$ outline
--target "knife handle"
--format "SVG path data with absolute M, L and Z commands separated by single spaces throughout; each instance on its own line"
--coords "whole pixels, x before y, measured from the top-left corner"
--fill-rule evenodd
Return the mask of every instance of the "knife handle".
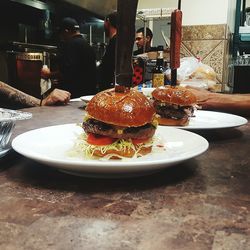
M 171 28 L 170 47 L 170 65 L 171 69 L 176 69 L 180 67 L 180 50 L 181 46 L 182 28 L 182 11 L 178 10 L 174 10 L 171 15 Z
M 132 57 L 133 49 L 135 38 L 135 27 L 136 13 L 138 0 L 117 0 L 118 25 L 117 29 L 116 48 L 115 76 L 115 80 L 117 84 L 122 85 L 127 87 L 131 87 L 132 85 L 133 70 L 132 63 Z

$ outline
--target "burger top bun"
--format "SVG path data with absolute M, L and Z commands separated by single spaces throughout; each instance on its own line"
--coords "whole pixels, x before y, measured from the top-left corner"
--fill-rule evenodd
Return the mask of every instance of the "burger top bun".
M 113 89 L 109 89 L 104 91 L 97 93 L 91 100 L 88 104 L 86 109 L 89 115 L 95 119 L 103 122 L 119 126 L 130 127 L 136 127 L 144 125 L 151 122 L 155 113 L 153 105 L 143 94 L 135 90 L 131 89 L 124 92 L 117 92 Z
M 197 102 L 196 97 L 192 92 L 184 87 L 178 86 L 175 87 L 169 86 L 165 87 L 156 88 L 152 93 L 152 96 L 157 100 L 165 103 L 174 104 L 182 106 L 189 106 L 194 104 Z

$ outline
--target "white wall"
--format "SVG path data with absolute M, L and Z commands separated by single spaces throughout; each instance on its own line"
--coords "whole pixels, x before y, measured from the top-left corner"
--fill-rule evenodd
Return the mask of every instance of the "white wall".
M 183 25 L 193 25 L 214 24 L 226 24 L 227 22 L 228 6 L 228 0 L 193 0 L 189 1 L 185 0 L 187 1 L 182 1 L 183 21 Z
M 181 4 L 181 8 L 183 12 L 183 25 L 192 25 L 215 24 L 226 24 L 228 21 L 228 13 L 229 3 L 232 10 L 231 3 L 232 2 L 237 0 L 182 0 Z M 178 0 L 139 0 L 138 5 L 138 9 L 153 8 L 169 8 L 178 6 Z M 233 14 L 231 9 L 229 14 Z
M 138 9 L 142 9 L 159 8 L 177 8 L 178 6 L 178 0 L 139 0 L 138 3 Z M 191 0 L 183 0 L 186 1 L 193 1 Z
M 236 1 L 238 0 L 229 0 L 228 11 L 228 16 L 227 14 L 228 18 L 227 23 L 229 28 L 232 33 L 234 33 L 235 22 L 236 8 Z M 249 1 L 250 3 L 250 0 Z

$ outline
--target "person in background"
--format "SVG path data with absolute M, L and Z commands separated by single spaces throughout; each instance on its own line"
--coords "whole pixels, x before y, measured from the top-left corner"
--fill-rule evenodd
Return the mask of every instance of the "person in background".
M 135 38 L 135 42 L 137 46 L 138 49 L 133 52 L 133 54 L 134 56 L 145 53 L 146 52 L 155 51 L 157 51 L 157 48 L 153 47 L 151 47 L 151 43 L 153 36 L 153 34 L 151 30 L 147 27 L 146 30 L 146 38 L 144 35 L 144 28 L 142 27 L 143 28 L 139 28 L 136 32 Z M 145 45 L 145 52 L 144 50 L 144 43 Z
M 60 33 L 61 43 L 58 47 L 58 71 L 51 72 L 50 69 L 41 69 L 41 77 L 45 78 L 58 79 L 59 88 L 63 89 L 70 92 L 72 98 L 79 97 L 83 95 L 91 95 L 96 93 L 96 58 L 95 53 L 92 47 L 85 40 L 80 32 L 80 28 L 78 24 L 75 19 L 68 17 L 63 19 L 60 28 Z
M 241 115 L 250 116 L 250 94 L 232 94 L 218 93 L 207 91 L 207 90 L 190 87 L 186 87 L 190 90 L 196 95 L 197 99 L 197 104 L 204 110 L 210 110 L 226 112 L 237 114 Z
M 42 100 L 38 99 L 19 90 L 14 88 L 9 85 L 5 83 L 0 81 L 0 107 L 5 108 L 9 108 L 14 109 L 30 107 L 41 106 L 61 105 L 65 105 L 69 102 L 70 98 L 70 93 L 66 91 L 59 89 L 55 89 Z
M 101 62 L 98 68 L 98 90 L 100 91 L 113 87 L 115 82 L 115 56 L 116 44 L 117 22 L 117 12 L 114 12 L 105 17 L 104 24 L 105 35 L 109 38 L 109 42 L 107 46 L 104 54 L 101 60 Z

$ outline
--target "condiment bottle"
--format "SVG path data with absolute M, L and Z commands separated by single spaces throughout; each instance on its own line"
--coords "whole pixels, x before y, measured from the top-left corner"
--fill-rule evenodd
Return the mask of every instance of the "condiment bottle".
M 158 46 L 158 54 L 156 64 L 157 65 L 153 68 L 152 73 L 152 83 L 153 87 L 157 87 L 165 85 L 164 84 L 164 67 L 163 50 L 163 46 Z

